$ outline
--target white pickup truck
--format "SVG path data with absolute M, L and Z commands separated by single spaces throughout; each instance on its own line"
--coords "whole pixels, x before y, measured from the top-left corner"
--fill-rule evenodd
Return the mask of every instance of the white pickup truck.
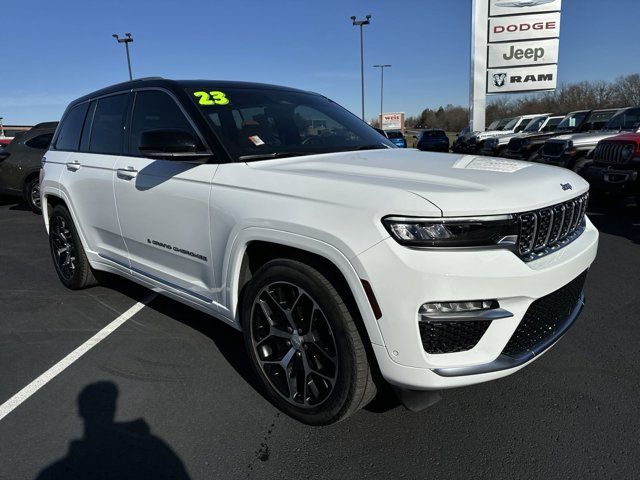
M 64 285 L 75 290 L 95 284 L 97 271 L 111 272 L 140 283 L 221 320 L 243 332 L 248 354 L 268 397 L 284 412 L 308 424 L 327 424 L 344 419 L 372 400 L 379 385 L 392 384 L 407 407 L 415 409 L 433 403 L 439 390 L 493 380 L 516 372 L 552 346 L 576 319 L 582 307 L 586 273 L 596 254 L 599 233 L 585 215 L 588 184 L 571 171 L 519 161 L 400 149 L 348 111 L 321 95 L 271 85 L 218 81 L 176 81 L 154 78 L 122 83 L 87 95 L 69 104 L 43 163 L 41 178 L 42 206 L 56 272 Z

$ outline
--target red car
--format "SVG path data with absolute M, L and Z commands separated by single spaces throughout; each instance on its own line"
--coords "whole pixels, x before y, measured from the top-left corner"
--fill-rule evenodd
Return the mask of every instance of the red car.
M 627 133 L 608 138 L 600 141 L 592 154 L 593 161 L 580 173 L 588 180 L 594 193 L 608 193 L 614 196 L 640 195 L 640 133 Z

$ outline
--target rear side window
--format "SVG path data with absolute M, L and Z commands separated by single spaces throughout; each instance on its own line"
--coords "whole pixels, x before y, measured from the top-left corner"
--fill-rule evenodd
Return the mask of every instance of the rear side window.
M 39 135 L 30 139 L 25 142 L 25 145 L 31 148 L 42 150 L 46 150 L 51 142 L 54 133 L 48 133 L 46 134 Z
M 79 105 L 70 110 L 63 120 L 56 141 L 55 148 L 58 150 L 74 151 L 78 149 L 83 123 L 88 107 L 88 103 Z
M 98 100 L 93 119 L 89 148 L 89 151 L 93 153 L 110 154 L 120 154 L 123 152 L 124 136 L 124 127 L 129 98 L 129 94 L 122 94 L 102 98 Z
M 144 131 L 157 130 L 180 130 L 188 132 L 195 138 L 199 138 L 186 117 L 176 103 L 170 96 L 163 92 L 151 90 L 137 92 L 133 112 L 130 139 L 130 146 L 129 150 L 132 154 L 137 155 L 141 154 L 138 148 L 140 141 L 141 135 Z

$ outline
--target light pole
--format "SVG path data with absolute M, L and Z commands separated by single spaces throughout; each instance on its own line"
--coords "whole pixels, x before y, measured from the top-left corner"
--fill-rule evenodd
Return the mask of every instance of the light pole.
M 383 99 L 384 77 L 384 69 L 392 67 L 392 65 L 388 64 L 378 64 L 373 66 L 375 68 L 380 68 L 381 76 L 381 85 L 380 106 L 380 119 L 379 121 L 381 125 L 383 110 Z M 381 126 L 380 124 L 380 128 L 382 128 Z
M 116 34 L 111 35 L 116 39 L 118 43 L 124 43 L 125 45 L 127 62 L 128 66 L 129 76 L 130 80 L 132 80 L 132 74 L 130 58 L 129 49 L 129 43 L 133 41 L 133 39 L 131 33 L 125 33 L 125 38 L 121 38 Z
M 357 20 L 355 15 L 351 17 L 352 23 L 355 26 L 360 26 L 360 45 L 361 67 L 361 102 L 362 120 L 365 120 L 364 93 L 364 61 L 363 38 L 363 26 L 370 24 L 371 15 L 366 15 L 365 20 Z

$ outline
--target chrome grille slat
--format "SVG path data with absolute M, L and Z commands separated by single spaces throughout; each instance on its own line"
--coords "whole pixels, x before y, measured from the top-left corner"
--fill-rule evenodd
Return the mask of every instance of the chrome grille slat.
M 526 261 L 530 261 L 547 254 L 569 243 L 581 233 L 588 201 L 588 193 L 566 202 L 534 211 L 517 214 L 520 228 L 517 247 L 519 255 Z

